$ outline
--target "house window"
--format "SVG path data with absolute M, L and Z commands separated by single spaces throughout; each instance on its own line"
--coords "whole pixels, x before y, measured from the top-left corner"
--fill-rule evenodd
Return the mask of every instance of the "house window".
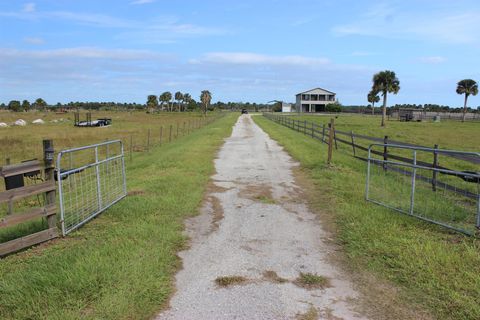
M 310 100 L 310 95 L 304 94 L 302 96 L 302 100 Z

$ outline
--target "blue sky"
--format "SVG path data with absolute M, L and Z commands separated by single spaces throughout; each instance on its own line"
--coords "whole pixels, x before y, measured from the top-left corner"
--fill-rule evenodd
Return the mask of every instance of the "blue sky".
M 476 0 L 361 1 L 265 0 L 222 1 L 152 0 L 50 0 L 28 1 L 0 0 L 0 101 L 43 98 L 50 103 L 74 101 L 112 101 L 145 102 L 147 94 L 159 94 L 164 91 L 189 92 L 196 99 L 202 89 L 210 89 L 214 100 L 264 102 L 275 99 L 293 101 L 295 93 L 315 87 L 321 87 L 336 92 L 342 104 L 365 104 L 372 76 L 377 71 L 389 69 L 395 71 L 401 82 L 401 93 L 389 99 L 389 103 L 434 103 L 461 106 L 464 100 L 455 93 L 456 82 L 467 77 L 480 81 L 480 2 Z M 470 106 L 480 106 L 480 96 L 470 98 Z

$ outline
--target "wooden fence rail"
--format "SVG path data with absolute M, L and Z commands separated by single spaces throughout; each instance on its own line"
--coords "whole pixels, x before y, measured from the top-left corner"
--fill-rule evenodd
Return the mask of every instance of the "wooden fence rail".
M 0 244 L 0 257 L 45 241 L 58 237 L 58 233 L 56 223 L 56 214 L 57 210 L 55 200 L 56 187 L 53 172 L 53 145 L 51 140 L 44 140 L 44 163 L 42 164 L 37 160 L 28 161 L 23 163 L 4 166 L 0 168 L 0 176 L 4 178 L 6 186 L 8 190 L 0 193 L 0 203 L 9 203 L 7 216 L 0 218 L 0 229 L 9 227 L 29 221 L 41 218 L 46 218 L 48 225 L 48 229 L 44 230 L 9 241 Z M 24 213 L 20 213 L 16 214 L 13 209 L 16 201 L 36 195 L 44 194 L 45 202 L 43 207 L 34 208 Z M 24 177 L 27 175 L 40 175 L 43 171 L 44 175 L 42 183 L 24 186 Z

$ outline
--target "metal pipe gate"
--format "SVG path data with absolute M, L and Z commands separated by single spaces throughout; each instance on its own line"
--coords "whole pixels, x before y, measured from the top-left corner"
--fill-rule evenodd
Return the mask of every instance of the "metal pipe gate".
M 63 235 L 67 234 L 86 223 L 111 206 L 125 197 L 127 193 L 123 144 L 120 140 L 115 140 L 87 146 L 60 151 L 57 157 L 56 170 L 56 177 L 58 184 L 61 225 Z
M 390 144 L 379 144 L 371 144 L 368 149 L 368 160 L 365 195 L 366 200 L 374 203 L 417 218 L 429 222 L 469 235 L 479 235 L 480 229 L 480 169 L 477 164 L 465 161 L 463 162 L 457 158 L 452 159 L 452 155 L 474 157 L 480 161 L 480 153 Z M 394 150 L 408 160 L 407 162 L 393 161 L 381 156 L 382 152 L 387 149 Z M 448 167 L 455 166 L 454 170 L 445 168 L 438 165 L 438 158 L 442 155 L 446 156 L 442 161 L 449 162 Z M 433 165 L 428 166 L 427 161 L 433 156 L 435 160 Z M 442 181 L 437 180 L 438 176 L 442 176 Z

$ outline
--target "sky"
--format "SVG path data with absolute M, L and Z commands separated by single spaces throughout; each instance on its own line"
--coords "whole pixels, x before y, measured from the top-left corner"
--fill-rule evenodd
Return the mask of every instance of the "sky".
M 431 103 L 454 106 L 463 106 L 463 98 L 455 93 L 456 82 L 470 77 L 480 83 L 480 0 L 357 1 L 337 0 L 254 0 L 231 1 L 223 0 L 95 0 L 42 0 L 34 1 L 0 0 L 0 102 L 26 99 L 32 101 L 41 96 L 49 103 L 83 101 L 145 102 L 147 95 L 171 91 L 189 92 L 197 100 L 201 90 L 210 89 L 214 101 L 236 101 L 264 103 L 274 99 L 293 102 L 296 93 L 319 87 L 335 92 L 340 102 L 346 105 L 365 105 L 373 74 L 383 70 L 395 70 L 402 90 L 397 94 L 389 96 L 389 104 L 404 103 L 420 104 Z M 480 106 L 480 96 L 470 98 L 469 106 Z

